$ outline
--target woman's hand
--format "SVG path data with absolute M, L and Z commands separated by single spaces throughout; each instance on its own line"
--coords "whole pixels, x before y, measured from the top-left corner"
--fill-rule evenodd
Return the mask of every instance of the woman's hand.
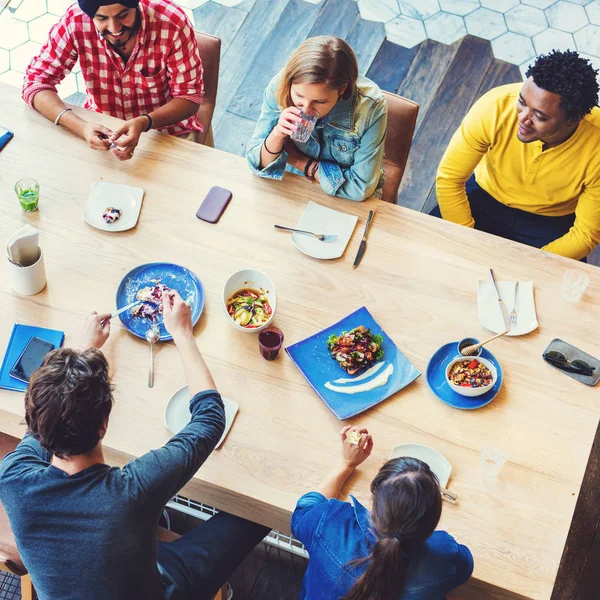
M 356 426 L 346 426 L 341 430 L 340 435 L 342 443 L 342 460 L 345 467 L 354 469 L 364 462 L 370 455 L 373 448 L 373 440 L 367 429 Z M 353 437 L 358 438 L 358 444 L 350 441 Z
M 273 129 L 271 134 L 276 136 L 281 143 L 280 147 L 282 146 L 287 136 L 292 136 L 297 129 L 302 119 L 300 116 L 302 111 L 298 108 L 294 106 L 283 109 L 277 124 Z

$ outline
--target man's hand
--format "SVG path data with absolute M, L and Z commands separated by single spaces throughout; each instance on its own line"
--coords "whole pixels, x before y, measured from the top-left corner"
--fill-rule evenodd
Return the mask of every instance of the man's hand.
M 341 430 L 340 435 L 342 443 L 342 462 L 345 467 L 353 469 L 357 467 L 369 457 L 373 448 L 373 440 L 367 429 L 354 426 L 346 426 Z M 349 440 L 354 436 L 358 437 L 360 435 L 357 445 Z
M 83 328 L 80 338 L 80 346 L 87 350 L 91 348 L 101 348 L 109 337 L 110 333 L 110 313 L 104 314 L 99 314 L 95 311 L 85 317 Z M 102 320 L 105 323 L 102 325 Z
M 163 316 L 165 328 L 172 336 L 176 343 L 180 340 L 193 338 L 193 327 L 191 317 L 191 308 L 189 304 L 182 299 L 178 292 L 174 290 L 164 291 L 162 295 L 163 307 Z
M 112 154 L 122 161 L 131 159 L 134 155 L 134 151 L 138 144 L 141 135 L 146 129 L 148 125 L 148 120 L 144 117 L 137 117 L 127 121 L 111 135 L 111 141 L 117 146 L 111 150 Z
M 110 136 L 114 135 L 111 130 L 97 123 L 86 122 L 82 128 L 81 133 L 87 143 L 92 149 L 104 151 L 108 151 L 111 145 Z

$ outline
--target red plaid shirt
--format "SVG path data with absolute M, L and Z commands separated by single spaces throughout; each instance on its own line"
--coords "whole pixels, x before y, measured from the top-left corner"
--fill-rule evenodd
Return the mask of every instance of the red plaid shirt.
M 139 8 L 141 23 L 135 48 L 126 64 L 98 32 L 91 20 L 75 3 L 50 31 L 48 40 L 28 67 L 23 86 L 23 99 L 32 106 L 34 95 L 44 89 L 56 90 L 57 84 L 71 72 L 78 59 L 86 85 L 86 108 L 127 120 L 158 109 L 174 98 L 182 98 L 200 104 L 204 93 L 203 69 L 193 28 L 183 10 L 169 0 L 140 0 Z M 203 132 L 202 126 L 195 115 L 187 119 L 161 129 L 166 133 L 180 135 L 194 131 Z

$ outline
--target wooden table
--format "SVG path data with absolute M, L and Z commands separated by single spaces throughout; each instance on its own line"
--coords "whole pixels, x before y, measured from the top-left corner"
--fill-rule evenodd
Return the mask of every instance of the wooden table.
M 279 297 L 275 322 L 291 344 L 331 324 L 364 304 L 407 356 L 424 373 L 429 358 L 441 344 L 467 336 L 487 337 L 477 318 L 477 283 L 494 266 L 499 280 L 533 280 L 540 328 L 528 336 L 496 340 L 491 348 L 505 369 L 504 387 L 493 403 L 478 411 L 458 411 L 442 403 L 428 390 L 424 376 L 390 399 L 352 421 L 367 426 L 376 439 L 372 457 L 353 476 L 345 489 L 369 504 L 369 483 L 394 445 L 405 442 L 425 443 L 441 451 L 454 466 L 449 487 L 461 497 L 458 507 L 445 504 L 441 526 L 471 548 L 475 557 L 475 575 L 462 597 L 549 599 L 600 414 L 597 389 L 586 387 L 546 365 L 539 356 L 552 338 L 560 337 L 600 357 L 600 334 L 593 296 L 600 287 L 599 270 L 379 201 L 357 203 L 331 198 L 303 179 L 287 175 L 282 183 L 253 177 L 242 158 L 155 133 L 144 136 L 133 160 L 121 164 L 111 155 L 93 151 L 63 128 L 57 128 L 24 104 L 12 87 L 0 86 L 2 124 L 14 130 L 15 138 L 0 155 L 1 241 L 25 222 L 40 228 L 49 286 L 34 297 L 19 297 L 11 291 L 5 262 L 1 262 L 4 283 L 0 291 L 0 347 L 5 347 L 14 322 L 65 329 L 67 345 L 73 342 L 82 316 L 90 310 L 111 311 L 117 286 L 125 273 L 141 263 L 164 260 L 184 265 L 197 273 L 206 287 L 206 307 L 194 333 L 221 392 L 240 403 L 240 413 L 222 449 L 213 454 L 182 494 L 282 530 L 289 530 L 289 517 L 298 497 L 318 484 L 339 452 L 339 422 L 316 395 L 286 355 L 267 363 L 258 353 L 256 336 L 237 332 L 228 324 L 221 305 L 222 286 L 231 273 L 245 267 L 257 267 L 272 276 Z M 163 423 L 164 403 L 185 380 L 173 343 L 161 345 L 156 357 L 156 386 L 147 388 L 148 345 L 130 334 L 115 320 L 105 352 L 114 372 L 116 402 L 105 441 L 110 461 L 120 464 L 166 442 L 170 436 Z M 273 223 L 294 225 L 310 199 L 360 218 L 344 258 L 318 262 L 296 251 L 287 235 L 273 230 Z M 147 190 L 137 228 L 113 235 L 93 229 L 83 221 L 83 211 L 92 183 L 98 180 L 131 184 Z M 213 184 L 231 189 L 234 198 L 217 226 L 195 219 L 196 209 Z M 0 430 L 19 435 L 24 434 L 22 394 L 0 391 Z M 483 480 L 480 465 L 480 445 L 490 439 L 507 448 L 511 458 L 497 479 Z M 575 266 L 585 269 L 591 277 L 589 292 L 577 304 L 568 304 L 561 297 L 562 272 Z M 40 208 L 35 214 L 22 213 L 13 191 L 14 182 L 29 175 L 41 183 Z M 377 208 L 366 255 L 358 270 L 351 269 L 368 210 Z M 89 117 L 110 125 L 111 119 L 94 114 Z

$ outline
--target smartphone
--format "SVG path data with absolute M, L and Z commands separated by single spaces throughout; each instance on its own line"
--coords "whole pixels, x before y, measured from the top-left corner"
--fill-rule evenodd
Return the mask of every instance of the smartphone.
M 34 336 L 29 341 L 12 368 L 9 372 L 10 376 L 22 382 L 28 383 L 33 372 L 42 365 L 45 357 L 48 353 L 54 349 L 54 345 L 47 341 Z
M 197 211 L 196 216 L 200 219 L 210 223 L 217 223 L 230 201 L 232 197 L 231 191 L 214 185 L 209 191 L 207 195 Z
M 0 152 L 14 136 L 13 132 L 1 126 L 0 127 Z

